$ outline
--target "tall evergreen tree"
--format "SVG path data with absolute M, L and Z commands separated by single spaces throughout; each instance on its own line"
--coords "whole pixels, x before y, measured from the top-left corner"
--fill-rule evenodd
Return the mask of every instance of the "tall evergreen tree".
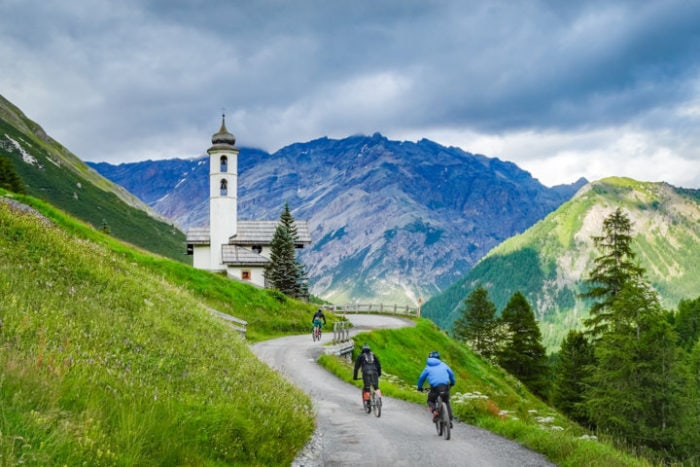
M 453 329 L 453 334 L 456 339 L 464 341 L 476 352 L 485 358 L 490 360 L 496 353 L 498 321 L 496 315 L 497 310 L 495 304 L 488 298 L 488 292 L 481 284 L 469 294 L 465 300 L 465 306 L 460 317 L 455 321 Z
M 6 157 L 0 157 L 0 187 L 13 192 L 22 194 L 26 193 L 26 189 L 21 179 L 15 170 L 10 160 Z
M 687 367 L 687 375 L 684 396 L 681 402 L 683 409 L 679 425 L 684 429 L 676 432 L 675 442 L 678 452 L 678 457 L 684 461 L 687 465 L 700 465 L 700 340 L 698 340 L 690 352 Z
M 693 300 L 681 300 L 678 306 L 678 310 L 674 318 L 674 328 L 678 335 L 679 341 L 679 345 L 687 351 L 690 352 L 697 342 L 700 337 L 700 297 Z
M 289 231 L 284 225 L 279 223 L 275 231 L 271 244 L 270 262 L 266 268 L 265 275 L 266 281 L 270 287 L 276 289 L 289 296 L 296 296 L 297 290 L 297 267 L 295 255 L 294 241 Z
M 676 336 L 663 313 L 656 294 L 644 281 L 638 279 L 625 282 L 609 307 L 611 316 L 607 330 L 595 344 L 596 367 L 592 374 L 586 395 L 586 404 L 589 415 L 599 428 L 637 448 L 647 447 L 660 451 L 672 451 L 675 437 L 681 428 L 678 424 L 680 417 L 680 396 L 683 383 L 682 351 L 676 346 Z
M 554 368 L 554 380 L 551 397 L 553 405 L 574 420 L 584 425 L 589 425 L 590 421 L 584 403 L 584 395 L 587 381 L 590 377 L 595 361 L 593 347 L 582 332 L 571 329 L 561 345 L 557 362 Z
M 286 203 L 280 217 L 280 221 L 276 228 L 271 245 L 270 261 L 265 272 L 265 277 L 268 285 L 292 297 L 303 299 L 308 299 L 309 294 L 308 287 L 308 278 L 304 265 L 296 255 L 296 246 L 298 242 L 298 233 L 294 218 L 291 213 L 288 203 Z
M 545 349 L 541 342 L 541 333 L 532 310 L 524 295 L 518 291 L 513 294 L 501 315 L 501 319 L 508 333 L 503 348 L 498 352 L 497 359 L 499 364 L 510 373 L 518 378 L 531 392 L 545 399 L 548 391 L 548 369 Z
M 628 280 L 642 277 L 644 270 L 637 265 L 631 246 L 632 238 L 632 224 L 627 214 L 618 208 L 605 219 L 603 225 L 604 235 L 592 237 L 595 246 L 603 253 L 594 260 L 593 268 L 585 282 L 589 289 L 580 295 L 584 298 L 593 300 L 590 310 L 590 317 L 584 322 L 591 336 L 595 339 L 599 337 L 608 329 L 611 319 L 611 306 L 617 295 Z

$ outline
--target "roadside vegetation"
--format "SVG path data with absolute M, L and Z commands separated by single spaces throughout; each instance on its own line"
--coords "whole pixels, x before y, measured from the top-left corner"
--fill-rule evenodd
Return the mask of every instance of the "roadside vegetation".
M 597 437 L 530 393 L 524 385 L 497 366 L 490 364 L 463 344 L 451 338 L 429 320 L 419 318 L 415 328 L 405 328 L 394 330 L 377 330 L 355 336 L 355 359 L 363 344 L 368 344 L 382 361 L 381 389 L 384 395 L 425 405 L 427 393 L 416 392 L 416 384 L 430 350 L 439 350 L 444 361 L 454 370 L 457 382 L 451 393 L 454 414 L 459 420 L 504 436 L 546 456 L 553 462 L 562 466 L 644 466 L 653 464 L 645 460 L 625 453 L 615 448 L 610 439 Z M 328 370 L 349 383 L 361 388 L 361 381 L 353 381 L 353 363 L 332 355 L 323 355 L 318 361 Z M 426 435 L 435 434 L 430 415 L 426 407 Z
M 0 201 L 0 456 L 0 465 L 117 465 L 288 465 L 309 438 L 315 426 L 309 398 L 257 359 L 239 333 L 208 311 L 211 307 L 249 321 L 249 340 L 309 330 L 313 306 L 240 284 L 137 249 L 116 240 L 30 197 L 18 198 L 32 205 L 51 221 L 12 208 Z
M 238 332 L 209 312 L 213 309 L 248 321 L 248 342 L 310 331 L 310 319 L 316 307 L 273 291 L 261 290 L 155 255 L 122 242 L 30 196 L 11 195 L 41 214 L 24 212 L 0 203 L 0 465 L 81 465 L 87 460 L 93 465 L 289 465 L 314 431 L 313 411 L 308 396 L 256 359 Z M 418 320 L 416 328 L 367 332 L 356 337 L 357 349 L 367 342 L 383 361 L 382 391 L 387 395 L 423 404 L 426 397 L 414 388 L 428 352 L 437 348 L 456 372 L 457 384 L 453 391 L 455 414 L 461 420 L 505 436 L 543 454 L 559 465 L 650 465 L 644 461 L 616 450 L 607 439 L 598 439 L 531 394 L 526 387 L 499 367 L 491 364 L 426 320 Z M 343 379 L 352 382 L 352 366 L 340 359 L 323 355 L 321 364 Z M 426 409 L 426 434 L 432 432 Z M 339 318 L 327 313 L 330 323 Z

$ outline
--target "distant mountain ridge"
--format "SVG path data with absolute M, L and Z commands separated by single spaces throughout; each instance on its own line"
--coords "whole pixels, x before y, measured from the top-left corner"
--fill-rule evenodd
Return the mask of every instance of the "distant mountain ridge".
M 112 235 L 144 249 L 185 262 L 187 258 L 181 253 L 185 235 L 163 217 L 121 186 L 110 181 L 89 167 L 75 155 L 48 135 L 41 126 L 26 117 L 22 111 L 0 95 L 0 156 L 9 162 L 27 190 L 28 194 L 45 201 L 98 228 L 108 229 Z
M 277 219 L 285 202 L 289 203 L 295 218 L 308 220 L 313 244 L 300 254 L 307 267 L 313 294 L 337 303 L 353 301 L 411 304 L 436 294 L 460 278 L 489 250 L 510 236 L 523 231 L 570 198 L 587 180 L 581 179 L 574 184 L 548 188 L 512 163 L 469 153 L 424 139 L 416 143 L 392 141 L 377 133 L 371 136 L 353 136 L 339 140 L 326 138 L 290 145 L 272 154 L 244 147 L 240 148 L 238 177 L 239 219 Z M 104 176 L 123 186 L 158 212 L 174 221 L 183 229 L 208 224 L 208 157 L 187 160 L 177 159 L 120 164 L 88 163 Z
M 633 224 L 633 249 L 650 282 L 658 292 L 663 305 L 669 309 L 675 309 L 681 299 L 695 299 L 700 293 L 698 282 L 700 271 L 700 190 L 682 189 L 663 183 L 638 182 L 627 178 L 611 177 L 589 184 L 556 210 L 524 232 L 505 241 L 492 250 L 462 278 L 423 305 L 423 314 L 448 330 L 462 311 L 464 298 L 478 285 L 483 285 L 500 311 L 512 294 L 518 290 L 525 294 L 537 315 L 546 345 L 552 350 L 557 349 L 569 328 L 580 328 L 581 318 L 587 316 L 587 306 L 577 295 L 583 290 L 582 281 L 591 269 L 593 259 L 600 254 L 593 246 L 591 236 L 603 234 L 603 219 L 619 206 L 628 214 Z

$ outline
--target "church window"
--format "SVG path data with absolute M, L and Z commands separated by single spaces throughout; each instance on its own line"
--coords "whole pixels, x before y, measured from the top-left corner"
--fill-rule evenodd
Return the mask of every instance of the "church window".
M 220 171 L 223 172 L 227 172 L 227 165 L 228 159 L 227 161 L 227 156 L 223 155 L 225 156 L 221 156 L 220 161 Z
M 241 273 L 241 276 L 243 280 L 250 280 L 251 278 L 251 271 L 247 270 L 243 270 Z
M 222 179 L 220 185 L 220 195 L 225 196 L 227 195 L 227 181 L 226 179 Z

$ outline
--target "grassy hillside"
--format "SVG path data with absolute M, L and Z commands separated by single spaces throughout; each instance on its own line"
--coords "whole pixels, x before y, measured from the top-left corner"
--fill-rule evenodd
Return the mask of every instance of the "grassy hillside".
M 238 333 L 208 311 L 209 306 L 248 320 L 251 340 L 307 329 L 313 307 L 135 250 L 29 196 L 18 199 L 36 207 L 46 218 L 0 202 L 0 465 L 156 465 L 288 465 L 313 431 L 312 409 L 307 396 L 256 359 Z
M 29 119 L 17 108 L 0 96 L 0 156 L 9 161 L 21 179 L 30 195 L 46 201 L 97 228 L 106 228 L 115 237 L 145 249 L 182 262 L 191 262 L 191 257 L 184 255 L 185 235 L 169 222 L 153 213 L 146 205 L 120 187 L 102 177 L 56 141 L 49 137 L 39 125 Z
M 552 462 L 562 466 L 638 466 L 651 465 L 647 461 L 634 457 L 616 449 L 608 441 L 598 439 L 530 394 L 524 386 L 500 368 L 487 363 L 466 347 L 450 338 L 430 321 L 422 318 L 415 327 L 396 330 L 379 330 L 361 334 L 355 338 L 357 352 L 366 342 L 382 361 L 382 394 L 422 404 L 425 403 L 427 393 L 420 393 L 415 390 L 417 379 L 425 364 L 426 355 L 437 348 L 443 358 L 454 370 L 457 382 L 451 392 L 454 416 L 459 419 L 514 440 L 533 450 L 545 454 Z M 341 378 L 361 388 L 361 382 L 352 381 L 353 365 L 341 358 L 326 355 L 321 357 L 321 363 Z M 431 433 L 430 416 L 426 410 L 426 433 Z
M 556 350 L 569 329 L 580 327 L 581 319 L 587 315 L 587 304 L 577 297 L 582 289 L 582 280 L 591 268 L 592 260 L 599 254 L 593 246 L 591 235 L 601 235 L 603 219 L 619 206 L 629 213 L 633 226 L 633 248 L 652 285 L 658 290 L 663 306 L 675 309 L 680 299 L 697 297 L 697 279 L 700 269 L 700 204 L 697 190 L 678 189 L 664 183 L 646 183 L 624 178 L 609 178 L 587 185 L 572 199 L 521 235 L 510 238 L 489 252 L 466 276 L 422 306 L 423 316 L 431 318 L 445 328 L 449 328 L 462 311 L 464 298 L 480 283 L 486 288 L 492 300 L 500 311 L 515 291 L 524 292 L 538 317 L 545 345 L 551 350 Z

